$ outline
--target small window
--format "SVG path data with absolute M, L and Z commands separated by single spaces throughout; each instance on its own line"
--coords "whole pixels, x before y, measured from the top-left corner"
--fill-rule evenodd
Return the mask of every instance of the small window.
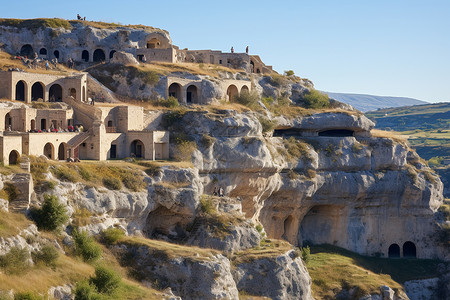
M 219 64 L 222 64 L 222 60 L 219 60 Z
M 86 143 L 82 143 L 82 147 L 86 147 Z
M 108 127 L 113 127 L 113 123 L 110 119 L 107 124 Z

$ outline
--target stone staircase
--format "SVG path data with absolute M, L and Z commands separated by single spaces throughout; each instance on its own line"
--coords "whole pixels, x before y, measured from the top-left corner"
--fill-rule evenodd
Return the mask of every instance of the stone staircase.
M 33 182 L 31 174 L 27 173 L 22 173 L 20 174 L 15 174 L 12 179 L 11 183 L 17 188 L 18 192 L 17 198 L 12 201 L 10 201 L 9 206 L 9 211 L 14 212 L 25 212 L 30 206 L 31 196 L 33 192 Z
M 89 131 L 84 131 L 86 132 L 82 132 L 75 136 L 71 139 L 68 142 L 69 147 L 75 148 L 76 147 L 88 139 L 90 135 Z

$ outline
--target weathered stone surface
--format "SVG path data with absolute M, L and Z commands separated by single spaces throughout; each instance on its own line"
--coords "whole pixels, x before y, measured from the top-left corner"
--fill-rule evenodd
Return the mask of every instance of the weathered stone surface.
M 67 285 L 52 287 L 50 288 L 47 293 L 50 298 L 57 300 L 72 300 L 74 299 L 74 295 L 72 295 L 72 287 L 74 287 L 70 284 L 65 284 Z
M 413 280 L 405 282 L 404 285 L 405 291 L 410 300 L 419 300 L 436 299 L 440 298 L 436 295 L 439 278 L 430 278 L 432 279 L 417 280 Z
M 229 260 L 225 257 L 219 254 L 206 258 L 197 257 L 199 258 L 180 257 L 172 258 L 162 254 L 151 254 L 149 248 L 145 246 L 135 247 L 125 246 L 126 250 L 134 256 L 141 274 L 141 275 L 153 281 L 157 280 L 159 286 L 169 286 L 175 295 L 182 297 L 184 299 L 238 299 L 238 290 L 231 274 L 231 268 Z
M 111 63 L 125 65 L 139 65 L 139 63 L 136 59 L 133 54 L 124 52 L 122 51 L 118 51 L 113 54 L 113 58 L 111 59 Z
M 242 263 L 237 265 L 233 272 L 233 276 L 236 282 L 238 289 L 246 292 L 251 295 L 266 296 L 272 299 L 313 299 L 311 293 L 311 279 L 306 268 L 303 263 L 300 257 L 295 257 L 295 251 L 290 251 L 275 258 L 261 258 L 248 263 Z

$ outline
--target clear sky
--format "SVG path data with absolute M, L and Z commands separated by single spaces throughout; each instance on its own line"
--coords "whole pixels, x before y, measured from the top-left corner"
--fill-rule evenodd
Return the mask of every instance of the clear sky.
M 25 18 L 54 17 L 74 19 L 78 13 L 90 20 L 112 22 L 124 24 L 142 24 L 169 30 L 174 44 L 182 48 L 230 51 L 232 45 L 236 52 L 244 52 L 247 44 L 251 54 L 258 54 L 266 64 L 273 66 L 276 71 L 294 70 L 295 74 L 313 81 L 317 89 L 326 91 L 410 97 L 431 102 L 450 101 L 450 0 L 307 0 L 271 1 L 263 0 L 251 1 L 239 0 L 217 1 L 193 0 L 189 1 L 173 0 L 152 1 L 119 0 L 37 1 L 22 0 L 18 2 L 5 0 L 0 0 L 0 18 Z

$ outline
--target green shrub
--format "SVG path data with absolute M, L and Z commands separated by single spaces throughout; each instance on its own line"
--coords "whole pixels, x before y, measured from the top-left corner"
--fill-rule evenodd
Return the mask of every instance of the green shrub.
M 101 297 L 97 292 L 96 287 L 92 284 L 90 284 L 88 280 L 85 280 L 77 282 L 74 294 L 75 294 L 75 296 L 74 300 L 97 300 L 101 299 Z
M 12 247 L 9 252 L 4 255 L 0 256 L 0 268 L 4 269 L 5 273 L 12 274 L 20 275 L 26 273 L 29 266 L 28 261 L 30 257 L 29 251 L 25 248 L 22 249 L 18 247 Z
M 58 197 L 56 195 L 52 195 L 44 194 L 44 203 L 41 209 L 32 209 L 31 214 L 32 219 L 34 220 L 40 230 L 41 229 L 51 231 L 59 229 L 69 218 L 66 213 L 66 209 L 65 205 L 59 203 Z
M 107 188 L 111 190 L 120 190 L 122 187 L 122 182 L 118 178 L 110 177 L 107 177 L 103 178 L 103 185 Z
M 262 225 L 258 223 L 255 227 L 256 230 L 261 234 L 263 231 L 263 226 Z
M 171 96 L 167 99 L 163 99 L 155 101 L 155 104 L 161 106 L 170 108 L 174 108 L 179 107 L 179 104 L 178 99 L 172 96 Z
M 75 229 L 72 234 L 74 240 L 75 246 L 75 250 L 76 254 L 82 257 L 84 261 L 92 262 L 100 258 L 102 252 L 100 247 L 91 236 L 89 236 L 87 232 L 83 231 L 79 231 Z
M 301 250 L 301 256 L 302 260 L 306 263 L 310 260 L 310 247 L 308 246 L 304 247 L 302 247 Z
M 98 266 L 95 270 L 95 277 L 92 277 L 90 281 L 96 286 L 98 292 L 106 294 L 112 294 L 119 286 L 121 279 L 119 275 L 114 271 L 102 266 Z
M 234 99 L 234 102 L 236 102 L 246 106 L 250 108 L 254 108 L 257 107 L 258 102 L 260 99 L 260 95 L 255 91 L 248 92 L 246 91 L 242 91 L 238 97 L 237 95 Z
M 287 76 L 291 76 L 295 74 L 293 70 L 286 70 L 288 71 L 284 71 L 284 75 Z
M 304 142 L 300 140 L 296 140 L 292 135 L 289 139 L 283 139 L 283 142 L 285 146 L 290 157 L 293 158 L 297 159 L 304 155 L 305 158 L 309 158 L 308 145 Z
M 317 109 L 329 107 L 330 103 L 328 95 L 324 94 L 319 91 L 312 89 L 310 91 L 303 96 L 303 103 L 306 108 Z
M 59 257 L 59 252 L 51 245 L 44 245 L 41 250 L 37 252 L 34 252 L 32 256 L 36 263 L 43 263 L 44 265 L 54 267 L 56 264 L 56 262 Z
M 33 293 L 29 292 L 23 292 L 19 293 L 16 293 L 14 296 L 14 300 L 43 300 L 44 298 Z
M 113 244 L 117 242 L 120 239 L 125 236 L 125 234 L 123 230 L 116 228 L 108 228 L 102 232 L 102 237 L 103 241 L 107 244 Z

